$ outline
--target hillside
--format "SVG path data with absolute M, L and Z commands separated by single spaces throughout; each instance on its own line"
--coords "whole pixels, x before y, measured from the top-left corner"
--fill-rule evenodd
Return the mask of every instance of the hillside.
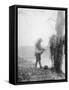
M 47 80 L 55 80 L 64 79 L 65 77 L 64 73 L 62 73 L 62 72 L 58 74 L 54 71 L 53 71 L 49 68 L 44 69 L 44 67 L 40 69 L 41 68 L 35 68 L 33 63 L 30 62 L 21 58 L 19 58 L 18 71 L 18 80 L 19 82 L 30 81 L 34 81 Z

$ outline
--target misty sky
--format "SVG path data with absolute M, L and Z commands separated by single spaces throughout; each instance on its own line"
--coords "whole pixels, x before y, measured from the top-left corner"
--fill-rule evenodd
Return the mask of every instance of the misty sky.
M 57 14 L 58 11 L 52 10 L 45 10 L 41 9 L 43 10 L 37 9 L 31 9 L 23 8 L 19 8 L 18 11 L 18 44 L 19 48 L 21 46 L 34 46 L 36 41 L 37 41 L 37 39 L 41 37 L 43 40 L 43 45 L 46 46 L 48 45 L 49 37 L 52 37 L 50 36 L 56 33 L 55 31 L 55 27 Z

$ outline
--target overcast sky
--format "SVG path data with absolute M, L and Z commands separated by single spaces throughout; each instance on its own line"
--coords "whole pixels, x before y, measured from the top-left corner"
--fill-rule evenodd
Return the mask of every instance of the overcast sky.
M 45 10 L 41 9 L 43 10 L 37 9 L 30 9 L 24 8 L 26 9 L 22 8 L 19 8 L 18 11 L 18 44 L 19 48 L 21 46 L 34 46 L 37 40 L 37 39 L 41 37 L 43 40 L 43 45 L 46 46 L 48 45 L 49 37 L 52 37 L 50 36 L 56 33 L 55 30 L 55 26 L 57 14 L 57 11 L 53 10 Z

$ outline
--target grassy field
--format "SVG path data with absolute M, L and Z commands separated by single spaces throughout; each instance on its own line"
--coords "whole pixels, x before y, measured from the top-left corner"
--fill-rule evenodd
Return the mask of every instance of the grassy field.
M 18 64 L 18 81 L 21 82 L 30 81 L 34 81 L 47 80 L 54 80 L 65 79 L 65 77 L 64 73 L 60 73 L 58 74 L 54 71 L 53 71 L 49 68 L 45 69 L 43 68 L 39 69 L 41 68 L 35 68 L 35 65 L 33 63 L 23 59 L 24 58 L 19 58 L 18 61 L 19 59 Z

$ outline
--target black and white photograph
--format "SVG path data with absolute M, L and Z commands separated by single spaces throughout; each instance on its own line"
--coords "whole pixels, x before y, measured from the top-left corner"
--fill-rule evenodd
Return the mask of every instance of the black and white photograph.
M 65 60 L 65 31 L 66 33 L 65 24 L 65 10 L 55 10 L 45 9 L 23 8 L 19 8 L 17 9 L 18 17 L 18 35 L 18 60 L 17 67 L 18 73 L 17 82 L 21 82 L 36 81 L 60 80 L 65 80 L 65 75 L 66 71 L 65 66 L 66 65 L 65 62 L 66 58 Z

